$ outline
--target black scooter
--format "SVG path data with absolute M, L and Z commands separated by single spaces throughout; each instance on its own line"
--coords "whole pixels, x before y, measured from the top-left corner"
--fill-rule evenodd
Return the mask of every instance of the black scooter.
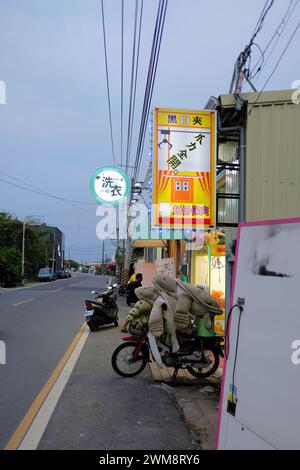
M 95 331 L 99 329 L 99 327 L 103 326 L 107 324 L 114 324 L 116 328 L 118 325 L 118 307 L 116 302 L 117 296 L 118 288 L 117 284 L 109 284 L 107 291 L 101 294 L 95 291 L 91 291 L 95 298 L 94 300 L 85 300 L 86 311 L 85 312 L 85 318 L 88 325 L 91 331 Z

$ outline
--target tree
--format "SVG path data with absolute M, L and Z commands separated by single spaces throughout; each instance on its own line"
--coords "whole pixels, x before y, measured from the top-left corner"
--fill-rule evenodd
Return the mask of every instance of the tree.
M 72 260 L 65 260 L 64 265 L 69 267 L 70 269 L 73 268 L 77 270 L 78 270 L 80 265 L 76 261 Z
M 0 281 L 2 284 L 17 285 L 21 280 L 21 270 L 23 227 L 23 223 L 5 212 L 0 212 L 0 245 L 1 249 L 0 276 Z M 27 221 L 25 233 L 25 278 L 30 279 L 34 278 L 39 269 L 47 264 L 48 253 L 51 253 L 51 243 L 43 237 L 47 232 L 39 227 L 39 221 Z
M 0 281 L 4 287 L 13 287 L 20 283 L 22 279 L 21 274 L 21 251 L 14 247 L 4 247 L 0 249 Z

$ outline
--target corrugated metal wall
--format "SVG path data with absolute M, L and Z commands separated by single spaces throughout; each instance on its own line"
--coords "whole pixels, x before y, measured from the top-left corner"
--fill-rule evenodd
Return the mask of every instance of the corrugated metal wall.
M 247 129 L 246 176 L 246 220 L 269 219 L 300 216 L 300 106 L 289 102 L 280 103 L 264 104 L 253 108 L 248 120 Z

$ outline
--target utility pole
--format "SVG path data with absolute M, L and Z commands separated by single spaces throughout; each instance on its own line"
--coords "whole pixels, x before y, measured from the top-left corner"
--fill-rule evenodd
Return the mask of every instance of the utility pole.
M 105 244 L 105 240 L 103 240 L 102 245 L 102 275 L 104 275 L 104 254 Z
M 117 257 L 119 254 L 119 247 L 120 241 L 119 230 L 120 232 L 119 223 L 119 216 L 120 212 L 119 205 L 117 207 L 116 217 L 117 215 L 116 228 L 116 235 L 117 239 L 116 241 L 117 243 L 115 256 L 116 260 L 116 273 L 117 281 L 121 280 L 120 279 L 120 272 L 119 266 L 117 262 Z
M 24 284 L 24 280 L 25 264 L 25 240 L 26 222 L 24 218 L 23 224 L 22 241 L 22 268 L 21 270 L 22 284 Z

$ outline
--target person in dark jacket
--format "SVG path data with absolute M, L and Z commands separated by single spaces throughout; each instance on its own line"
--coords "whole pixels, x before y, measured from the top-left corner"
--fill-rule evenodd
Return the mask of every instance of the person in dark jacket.
M 137 273 L 135 281 L 132 282 L 128 284 L 127 289 L 128 292 L 127 297 L 127 305 L 130 306 L 134 305 L 139 299 L 137 297 L 135 293 L 135 289 L 139 287 L 142 287 L 142 283 L 143 277 L 141 273 Z M 127 332 L 127 328 L 128 322 L 127 317 L 121 331 L 123 332 Z

